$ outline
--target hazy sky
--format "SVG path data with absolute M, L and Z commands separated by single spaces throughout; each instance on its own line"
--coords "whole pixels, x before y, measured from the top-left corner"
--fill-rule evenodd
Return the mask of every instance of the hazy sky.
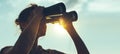
M 14 21 L 18 16 L 21 11 L 25 8 L 29 6 L 30 3 L 35 3 L 42 6 L 47 7 L 54 4 L 61 2 L 65 3 L 66 7 L 67 7 L 67 11 L 71 11 L 73 10 L 77 11 L 78 15 L 78 21 L 74 22 L 74 26 L 76 29 L 78 33 L 85 43 L 87 47 L 91 54 L 120 54 L 120 18 L 120 0 L 64 0 L 66 1 L 62 0 L 0 0 L 0 49 L 6 46 L 14 45 L 16 41 L 19 36 L 20 32 L 19 26 L 15 25 Z M 76 51 L 75 47 L 73 43 L 73 42 L 69 36 L 69 34 L 64 30 L 60 31 L 58 28 L 57 30 L 54 24 L 47 24 L 48 27 L 47 28 L 46 36 L 43 37 L 39 39 L 39 45 L 41 45 L 46 49 L 50 48 L 51 49 L 55 49 L 64 52 L 68 54 L 77 54 Z

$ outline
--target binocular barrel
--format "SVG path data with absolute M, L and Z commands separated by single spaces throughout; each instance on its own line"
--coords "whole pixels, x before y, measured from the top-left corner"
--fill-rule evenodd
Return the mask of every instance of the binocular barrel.
M 54 5 L 53 5 L 49 7 L 46 7 L 44 10 L 44 14 L 45 16 L 58 14 L 65 12 L 66 12 L 66 8 L 64 4 L 65 3 L 59 3 Z
M 78 19 L 77 13 L 75 11 L 71 11 L 71 12 L 66 12 L 66 8 L 65 6 L 64 3 L 58 3 L 58 4 L 53 5 L 49 7 L 44 8 L 43 13 L 44 13 L 44 15 L 46 18 L 47 23 L 51 23 L 55 21 L 58 21 L 60 17 L 61 18 L 62 17 L 62 18 L 66 18 L 67 20 L 70 20 L 70 21 L 76 21 Z M 49 17 L 47 18 L 47 17 Z M 49 19 L 48 19 L 49 18 Z
M 57 21 L 59 21 L 60 18 L 64 18 L 68 20 L 69 21 L 74 22 L 72 21 L 77 21 L 78 17 L 77 13 L 74 11 L 70 11 L 72 12 L 66 12 L 62 14 L 56 15 L 52 15 L 47 18 L 46 17 L 46 22 L 49 23 L 53 23 Z

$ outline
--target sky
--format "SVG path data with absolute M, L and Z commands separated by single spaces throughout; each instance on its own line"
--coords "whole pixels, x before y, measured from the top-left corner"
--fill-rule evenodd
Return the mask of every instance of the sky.
M 78 14 L 78 20 L 75 22 L 73 22 L 75 28 L 78 33 L 86 45 L 90 53 L 91 54 L 120 54 L 120 20 L 119 22 L 120 18 L 120 0 L 0 0 L 0 49 L 1 49 L 6 46 L 13 46 L 18 38 L 20 34 L 20 31 L 19 26 L 17 26 L 14 22 L 16 18 L 17 18 L 19 14 L 24 8 L 29 7 L 29 4 L 33 3 L 37 4 L 41 6 L 47 7 L 57 3 L 61 2 L 65 3 L 67 11 L 67 12 L 75 10 Z M 77 54 L 74 44 L 69 35 L 64 29 L 60 27 L 58 30 L 54 24 L 47 24 L 47 31 L 45 36 L 40 38 L 39 39 L 39 45 L 42 45 L 43 48 L 48 49 L 55 49 L 64 52 L 68 54 Z M 62 30 L 59 30 L 60 29 Z

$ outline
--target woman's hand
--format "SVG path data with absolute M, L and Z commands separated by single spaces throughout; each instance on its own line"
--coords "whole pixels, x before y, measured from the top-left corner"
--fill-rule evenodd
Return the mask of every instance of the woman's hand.
M 40 21 L 40 24 L 39 24 L 39 29 L 38 29 L 37 38 L 41 37 L 41 36 L 44 36 L 46 32 L 46 19 L 44 15 L 41 16 L 42 17 Z M 43 7 L 40 7 L 40 6 L 34 10 L 34 13 L 37 16 L 37 14 L 39 14 L 40 13 L 41 14 L 42 13 L 43 14 L 43 10 L 44 8 Z M 40 13 L 41 10 L 42 10 L 42 12 Z
M 37 38 L 42 36 L 45 35 L 46 31 L 46 19 L 44 15 L 43 15 L 43 11 L 44 7 L 38 6 L 40 7 L 36 7 L 33 12 L 34 17 L 36 17 L 40 18 L 39 21 L 40 21 L 39 28 L 37 34 Z M 40 15 L 41 13 L 42 15 Z
M 39 29 L 37 35 L 38 38 L 45 35 L 46 33 L 46 26 L 47 28 L 46 23 L 46 19 L 43 15 L 43 19 L 41 21 L 40 26 L 39 24 Z

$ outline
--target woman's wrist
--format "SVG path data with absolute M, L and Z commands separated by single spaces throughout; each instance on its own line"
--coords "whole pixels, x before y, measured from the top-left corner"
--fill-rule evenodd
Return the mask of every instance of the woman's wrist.
M 84 43 L 76 31 L 72 23 L 71 23 L 67 24 L 67 26 L 65 28 L 69 34 L 73 41 L 76 47 L 78 54 L 89 54 L 88 50 L 85 45 Z

